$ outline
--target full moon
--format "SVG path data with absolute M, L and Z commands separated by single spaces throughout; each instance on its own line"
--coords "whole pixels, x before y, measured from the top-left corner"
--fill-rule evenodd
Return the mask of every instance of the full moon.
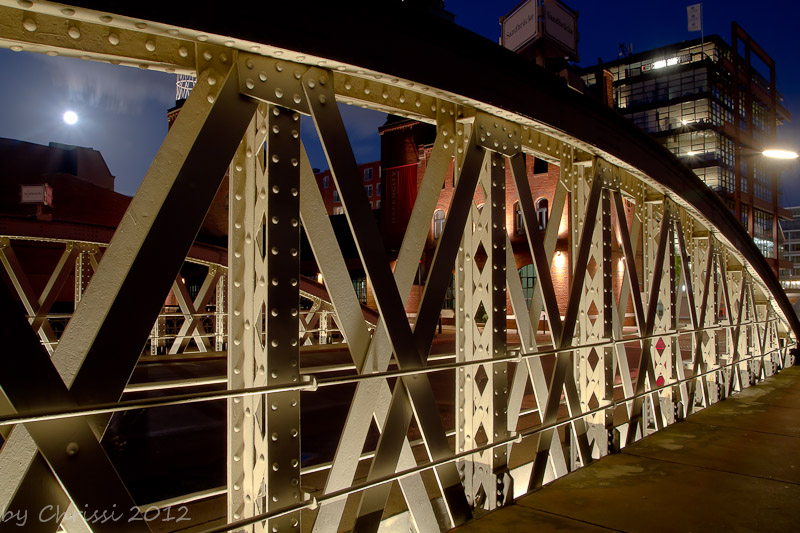
M 78 119 L 78 115 L 73 111 L 69 110 L 63 114 L 63 119 L 65 123 L 69 125 L 73 125 L 77 123 Z

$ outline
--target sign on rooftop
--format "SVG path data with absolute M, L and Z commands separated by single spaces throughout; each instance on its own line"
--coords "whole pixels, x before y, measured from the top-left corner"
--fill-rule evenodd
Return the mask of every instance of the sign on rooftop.
M 558 3 L 553 1 L 545 1 L 544 32 L 550 37 L 559 43 L 572 53 L 577 54 L 578 35 L 577 30 L 577 16 Z
M 538 27 L 539 25 L 537 0 L 528 0 L 509 15 L 503 18 L 501 23 L 502 27 L 502 31 L 501 44 L 512 51 L 516 51 L 529 42 L 535 39 L 539 34 Z
M 540 41 L 544 44 L 545 56 L 550 57 L 567 57 L 572 60 L 577 60 L 578 31 L 577 26 L 577 13 L 558 0 L 529 0 L 520 5 L 509 14 L 501 19 L 502 32 L 501 37 L 502 46 L 516 52 L 523 53 L 532 43 Z
M 35 204 L 52 206 L 53 198 L 53 189 L 47 184 L 25 185 L 20 184 L 20 204 Z

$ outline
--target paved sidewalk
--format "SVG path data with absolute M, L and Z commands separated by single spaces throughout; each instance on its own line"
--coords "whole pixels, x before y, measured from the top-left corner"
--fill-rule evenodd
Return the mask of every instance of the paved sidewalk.
M 617 454 L 609 456 L 562 478 L 534 493 L 517 499 L 515 504 L 477 519 L 457 529 L 458 533 L 525 531 L 596 531 L 607 530 L 633 532 L 682 531 L 800 531 L 800 367 L 793 366 L 765 381 L 636 443 Z

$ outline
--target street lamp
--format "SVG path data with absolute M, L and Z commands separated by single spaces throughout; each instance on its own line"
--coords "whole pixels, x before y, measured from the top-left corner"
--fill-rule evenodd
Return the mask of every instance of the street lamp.
M 778 159 L 798 159 L 798 153 L 793 151 L 780 149 L 767 149 L 762 151 L 762 155 L 769 158 Z

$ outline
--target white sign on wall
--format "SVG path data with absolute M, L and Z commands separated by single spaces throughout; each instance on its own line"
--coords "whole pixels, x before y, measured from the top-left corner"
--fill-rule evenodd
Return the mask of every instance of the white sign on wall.
M 48 184 L 26 185 L 20 184 L 20 204 L 33 204 L 48 205 L 52 206 L 52 189 Z
M 530 0 L 502 21 L 502 45 L 510 50 L 515 51 L 536 37 L 538 33 L 538 17 L 537 0 Z
M 565 9 L 560 5 L 555 2 L 549 1 L 545 3 L 544 32 L 549 36 L 572 52 L 577 54 L 577 23 L 575 15 Z

